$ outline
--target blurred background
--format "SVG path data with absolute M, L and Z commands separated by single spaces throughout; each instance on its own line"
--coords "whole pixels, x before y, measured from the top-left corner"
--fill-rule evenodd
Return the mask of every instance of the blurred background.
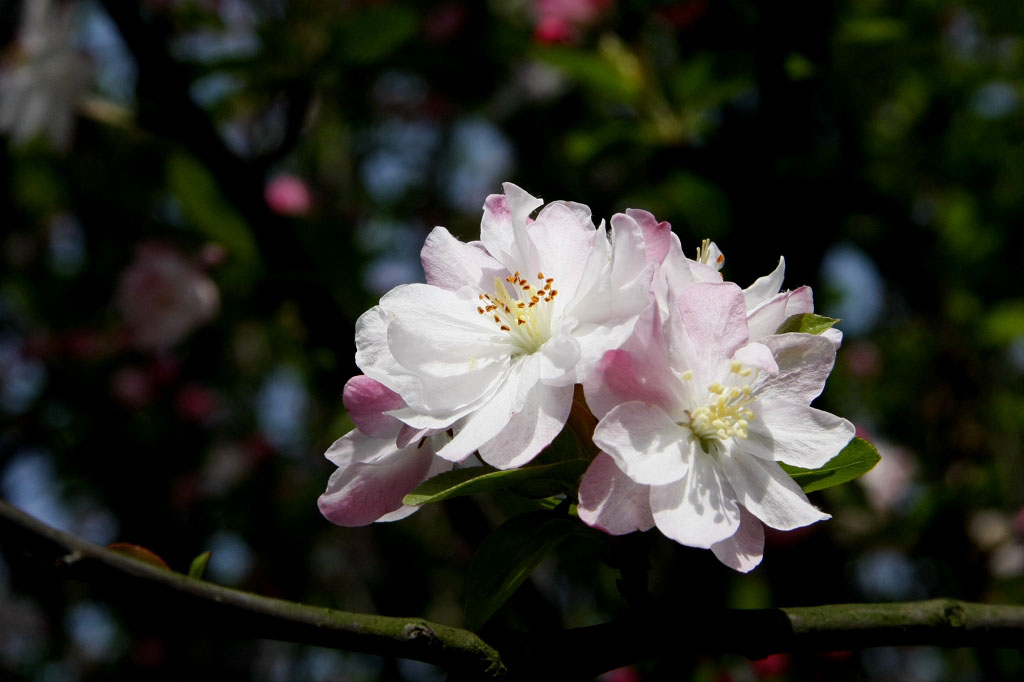
M 1024 596 L 1024 4 L 998 1 L 513 0 L 465 1 L 310 0 L 0 0 L 0 496 L 50 524 L 97 543 L 124 541 L 146 546 L 182 572 L 201 551 L 213 551 L 206 576 L 214 582 L 314 604 L 462 624 L 465 574 L 481 538 L 522 505 L 499 494 L 430 505 L 402 522 L 345 530 L 322 519 L 315 504 L 333 468 L 321 453 L 351 427 L 339 397 L 353 366 L 353 321 L 393 285 L 423 279 L 417 256 L 427 231 L 441 224 L 466 240 L 477 237 L 483 199 L 509 179 L 539 197 L 586 202 L 599 218 L 635 206 L 671 222 L 689 253 L 708 236 L 726 253 L 725 277 L 745 286 L 787 257 L 787 287 L 813 285 L 819 312 L 841 318 L 845 339 L 827 392 L 815 405 L 850 418 L 884 456 L 871 475 L 813 496 L 834 520 L 769 538 L 764 563 L 750 575 L 733 574 L 710 555 L 649 534 L 628 540 L 651 554 L 650 592 L 692 610 L 951 597 L 1018 604 Z M 82 586 L 55 582 L 0 542 L 0 680 L 170 680 L 208 670 L 224 681 L 442 681 L 444 672 L 426 665 L 283 643 L 191 634 L 187 623 L 157 631 L 131 622 Z M 1017 680 L 1024 675 L 1019 652 L 919 647 L 774 657 L 758 662 L 726 657 L 668 658 L 609 673 L 605 682 L 660 680 Z M 626 608 L 601 546 L 574 539 L 545 561 L 489 626 L 539 631 L 603 622 Z

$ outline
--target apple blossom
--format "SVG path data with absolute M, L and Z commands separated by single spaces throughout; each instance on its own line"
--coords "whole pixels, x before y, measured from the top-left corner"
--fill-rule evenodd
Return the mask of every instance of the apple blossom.
M 631 333 L 637 318 L 649 304 L 651 267 L 646 264 L 643 232 L 635 223 L 614 226 L 609 237 L 603 224 L 595 229 L 588 207 L 570 202 L 554 202 L 543 207 L 533 221 L 528 216 L 544 203 L 511 183 L 504 184 L 505 195 L 491 195 L 485 202 L 480 242 L 462 243 L 440 226 L 429 235 L 421 255 L 428 283 L 395 287 L 356 323 L 357 363 L 366 374 L 395 392 L 408 406 L 389 412 L 411 427 L 453 431 L 453 438 L 436 453 L 450 461 L 461 461 L 477 450 L 485 462 L 500 468 L 513 468 L 529 461 L 553 440 L 565 425 L 572 403 L 573 388 L 609 349 L 617 348 Z
M 821 390 L 835 360 L 835 344 L 828 338 L 798 333 L 763 335 L 751 328 L 748 298 L 755 299 L 754 312 L 777 299 L 775 279 L 749 295 L 733 283 L 695 283 L 678 293 L 667 291 L 667 315 L 656 305 L 638 324 L 635 334 L 619 349 L 607 352 L 587 383 L 587 401 L 600 419 L 593 441 L 602 449 L 581 482 L 579 512 L 585 522 L 615 535 L 654 527 L 681 544 L 711 549 L 724 564 L 747 572 L 760 562 L 763 546 L 763 524 L 785 531 L 829 518 L 810 503 L 798 485 L 779 466 L 778 461 L 805 468 L 820 468 L 852 439 L 855 430 L 848 421 L 808 406 Z

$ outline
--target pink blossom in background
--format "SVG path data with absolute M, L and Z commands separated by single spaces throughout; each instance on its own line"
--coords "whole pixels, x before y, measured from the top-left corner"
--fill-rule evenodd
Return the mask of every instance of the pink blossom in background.
M 911 451 L 883 440 L 873 441 L 881 456 L 881 460 L 874 468 L 858 479 L 858 483 L 863 487 L 869 503 L 872 508 L 881 513 L 890 513 L 899 507 L 908 497 L 918 468 L 916 457 Z M 867 435 L 857 434 L 863 437 Z
M 134 260 L 122 274 L 116 296 L 116 302 L 128 329 L 130 344 L 140 349 L 153 351 L 169 349 L 196 328 L 212 319 L 219 310 L 219 293 L 214 281 L 172 247 L 157 243 L 146 243 L 137 247 Z
M 573 42 L 577 37 L 580 28 L 594 22 L 611 4 L 611 0 L 535 0 L 534 11 L 536 18 L 534 36 L 538 42 L 552 44 Z
M 192 383 L 181 387 L 175 397 L 175 408 L 182 417 L 189 420 L 199 422 L 205 422 L 211 419 L 220 407 L 220 399 L 214 391 L 202 385 Z
M 150 403 L 155 395 L 155 383 L 150 373 L 139 367 L 128 366 L 121 368 L 115 372 L 111 379 L 111 391 L 115 398 L 125 406 L 131 408 L 140 408 Z
M 264 198 L 269 208 L 278 215 L 299 216 L 308 214 L 312 207 L 312 195 L 307 184 L 301 179 L 295 176 L 283 175 L 270 180 L 265 187 Z

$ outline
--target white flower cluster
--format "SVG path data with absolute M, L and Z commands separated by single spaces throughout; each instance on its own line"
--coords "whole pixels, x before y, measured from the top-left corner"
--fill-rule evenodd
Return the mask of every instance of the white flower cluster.
M 403 497 L 426 479 L 476 454 L 499 470 L 527 465 L 565 427 L 578 383 L 598 423 L 592 439 L 600 449 L 580 483 L 578 513 L 584 522 L 615 535 L 656 527 L 681 544 L 711 549 L 724 564 L 746 572 L 761 562 L 764 524 L 785 531 L 829 517 L 814 507 L 778 462 L 816 469 L 836 455 L 855 435 L 850 422 L 808 406 L 820 393 L 834 363 L 840 334 L 775 333 L 790 316 L 814 311 L 809 288 L 781 291 L 784 263 L 746 289 L 721 279 L 722 255 L 715 245 L 705 242 L 694 259 L 686 258 L 670 226 L 644 211 L 629 210 L 595 227 L 588 207 L 567 201 L 547 204 L 509 183 L 504 194 L 487 197 L 479 242 L 462 243 L 439 226 L 428 237 L 421 256 L 428 283 L 398 286 L 357 321 L 357 363 L 364 373 L 347 383 L 343 399 L 357 428 L 334 443 L 326 456 L 338 466 L 318 504 L 327 519 L 349 526 L 402 518 L 416 509 L 402 504 Z

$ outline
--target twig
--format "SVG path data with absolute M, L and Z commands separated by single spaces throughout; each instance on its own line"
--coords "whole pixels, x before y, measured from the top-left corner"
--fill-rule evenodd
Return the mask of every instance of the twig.
M 346 612 L 274 599 L 206 582 L 148 564 L 58 531 L 0 500 L 0 542 L 22 550 L 64 577 L 82 580 L 101 588 L 108 587 L 113 598 L 126 604 L 144 605 L 143 614 L 156 624 L 186 622 L 196 629 L 220 630 L 252 636 L 417 660 L 460 672 L 478 680 L 502 680 L 506 672 L 498 652 L 470 631 L 414 618 L 403 618 Z
M 599 625 L 562 631 L 512 634 L 495 649 L 470 631 L 417 619 L 350 613 L 274 599 L 219 586 L 153 566 L 60 532 L 0 501 L 0 542 L 26 552 L 64 576 L 112 588 L 116 598 L 145 605 L 144 614 L 157 622 L 186 620 L 197 628 L 225 628 L 232 633 L 419 660 L 453 670 L 453 679 L 474 680 L 590 679 L 607 670 L 644 660 L 689 654 L 733 653 L 758 658 L 785 651 L 845 651 L 874 646 L 923 645 L 1021 648 L 1024 643 L 1024 606 L 979 604 L 948 599 L 882 604 L 847 604 L 751 610 L 731 609 L 682 616 L 650 613 Z

